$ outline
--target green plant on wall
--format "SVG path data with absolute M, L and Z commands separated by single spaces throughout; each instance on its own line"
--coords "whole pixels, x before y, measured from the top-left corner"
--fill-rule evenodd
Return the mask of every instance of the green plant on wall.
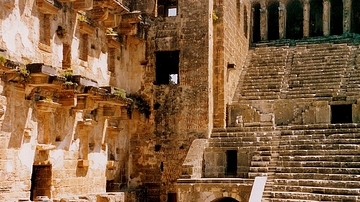
M 23 66 L 22 66 L 18 69 L 18 73 L 23 82 L 29 82 L 31 78 L 30 73 L 27 69 L 25 65 Z
M 73 72 L 71 70 L 68 70 L 64 71 L 59 75 L 65 78 L 65 80 L 64 84 L 67 85 L 72 85 L 74 84 L 72 80 L 73 76 Z
M 88 20 L 88 19 L 84 14 L 80 14 L 77 19 L 81 22 L 87 22 Z
M 151 113 L 151 108 L 149 104 L 141 95 L 137 94 L 130 94 L 128 97 L 134 101 L 128 106 L 128 112 L 130 115 L 130 117 L 134 107 L 138 109 L 140 113 L 144 114 L 146 118 L 149 118 Z
M 4 55 L 0 54 L 0 65 L 4 66 L 7 61 L 6 57 Z
M 212 13 L 212 18 L 215 23 L 219 18 L 217 14 L 216 14 L 214 10 Z
M 116 89 L 113 94 L 118 96 L 122 98 L 123 99 L 127 98 L 126 97 L 126 91 L 123 89 Z

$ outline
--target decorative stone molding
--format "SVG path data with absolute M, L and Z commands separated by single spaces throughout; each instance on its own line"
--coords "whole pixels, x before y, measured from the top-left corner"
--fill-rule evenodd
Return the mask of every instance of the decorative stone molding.
M 114 35 L 107 35 L 108 47 L 113 48 L 120 48 L 121 44 Z
M 94 0 L 94 5 L 102 7 L 107 7 L 112 9 L 116 9 L 117 11 L 117 12 L 121 13 L 126 12 L 130 12 L 130 9 L 120 2 L 121 1 L 115 0 Z
M 58 12 L 62 7 L 61 3 L 57 0 L 37 0 L 37 5 L 40 12 L 46 14 L 57 14 Z
M 94 32 L 95 28 L 96 27 L 91 26 L 88 22 L 83 21 L 79 21 L 78 25 L 80 33 L 85 34 L 92 34 Z
M 107 8 L 96 6 L 98 7 L 95 7 L 91 10 L 89 11 L 91 14 L 92 19 L 96 21 L 103 21 L 107 19 L 109 15 L 109 9 Z
M 73 4 L 74 11 L 75 10 L 91 10 L 93 7 L 93 0 L 76 0 Z

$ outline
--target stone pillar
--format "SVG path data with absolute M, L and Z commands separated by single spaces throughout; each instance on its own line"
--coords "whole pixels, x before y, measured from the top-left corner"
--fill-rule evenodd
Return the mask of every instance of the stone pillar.
M 304 1 L 303 14 L 303 37 L 309 37 L 309 29 L 310 13 L 310 3 L 309 1 L 311 0 L 306 0 Z
M 284 3 L 283 2 L 279 2 L 279 38 L 281 39 L 285 38 L 286 22 L 286 8 Z
M 83 160 L 88 160 L 89 146 L 89 136 L 92 130 L 96 124 L 96 122 L 90 119 L 85 119 L 85 120 L 78 123 L 78 129 L 80 141 L 80 158 Z
M 40 124 L 42 125 L 42 132 L 38 135 L 40 135 L 38 138 L 38 143 L 43 144 L 51 144 L 52 142 L 50 120 L 51 114 L 53 114 L 60 105 L 60 104 L 54 102 L 46 101 L 41 100 L 36 103 L 37 104 L 37 108 L 39 123 Z
M 325 36 L 329 36 L 330 34 L 330 5 L 331 7 L 329 0 L 323 0 L 323 35 Z
M 352 6 L 351 0 L 343 0 L 343 30 L 344 33 L 350 32 L 351 28 L 351 4 Z
M 265 1 L 263 1 L 261 2 L 260 17 L 260 36 L 261 40 L 263 41 L 268 39 L 268 19 L 267 21 L 268 15 L 266 6 Z

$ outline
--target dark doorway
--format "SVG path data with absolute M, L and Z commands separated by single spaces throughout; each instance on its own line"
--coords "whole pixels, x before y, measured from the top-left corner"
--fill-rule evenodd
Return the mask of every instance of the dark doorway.
M 33 171 L 31 179 L 31 194 L 30 198 L 31 200 L 35 200 L 37 196 L 46 196 L 50 198 L 51 198 L 51 179 L 52 173 L 51 166 L 49 165 L 34 166 L 36 165 L 33 166 Z
M 279 2 L 272 2 L 268 7 L 268 39 L 271 40 L 275 40 L 279 39 Z
M 255 43 L 260 41 L 261 40 L 260 31 L 260 11 L 261 7 L 259 3 L 254 5 L 253 6 L 253 29 L 252 34 L 253 36 L 252 41 Z
M 323 0 L 311 0 L 310 5 L 310 14 L 309 35 L 312 36 L 322 36 L 323 34 Z
M 226 153 L 226 158 L 227 162 L 226 169 L 226 175 L 229 175 L 236 176 L 237 170 L 237 150 L 227 150 Z
M 353 0 L 352 3 L 352 12 L 351 27 L 351 32 L 360 34 L 360 1 L 358 0 Z
M 229 197 L 223 197 L 225 198 L 218 199 L 212 202 L 239 202 L 239 201 L 233 198 Z
M 343 4 L 342 0 L 331 0 L 331 4 L 330 25 L 330 34 L 333 35 L 342 35 L 343 33 Z
M 332 124 L 343 123 L 352 123 L 352 105 L 350 104 L 346 105 L 331 105 L 331 122 Z
M 164 84 L 171 84 L 169 83 L 175 84 L 179 84 L 179 51 L 165 51 L 161 52 L 156 52 L 156 83 L 157 85 Z
M 288 3 L 287 8 L 287 12 L 286 31 L 286 38 L 291 39 L 299 39 L 303 38 L 303 5 L 299 0 L 295 0 Z
M 168 200 L 166 201 L 171 202 L 177 202 L 177 194 L 175 193 L 168 193 Z

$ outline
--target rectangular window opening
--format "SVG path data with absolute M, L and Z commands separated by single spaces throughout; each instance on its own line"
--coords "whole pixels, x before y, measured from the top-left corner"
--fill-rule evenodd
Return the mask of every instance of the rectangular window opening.
M 168 17 L 172 17 L 177 16 L 177 8 L 168 8 L 167 12 L 168 14 L 167 15 Z
M 40 13 L 39 19 L 40 23 L 40 43 L 44 44 L 45 45 L 50 46 L 50 35 L 51 37 L 50 30 L 50 26 L 51 28 L 50 21 L 50 14 L 44 14 Z
M 332 124 L 345 123 L 352 123 L 352 106 L 351 104 L 348 104 L 344 105 L 331 105 L 331 122 Z
M 80 50 L 79 57 L 81 60 L 86 61 L 88 60 L 88 45 L 89 47 L 88 38 L 88 34 L 81 34 L 80 42 L 79 47 L 80 45 L 79 50 Z
M 71 50 L 69 45 L 67 44 L 63 44 L 63 53 L 62 68 L 65 69 L 69 69 L 71 66 Z
M 237 150 L 227 150 L 226 153 L 226 169 L 226 173 L 224 174 L 229 175 L 236 176 L 237 170 L 237 160 L 238 162 L 237 155 Z
M 156 52 L 156 82 L 154 82 L 158 85 L 165 84 L 179 84 L 179 51 L 164 51 L 160 52 Z
M 116 48 L 109 48 L 108 53 L 108 71 L 112 72 L 112 74 L 115 70 L 115 64 L 116 52 Z
M 159 16 L 168 17 L 173 17 L 178 15 L 178 0 L 158 0 L 158 3 L 157 12 Z

